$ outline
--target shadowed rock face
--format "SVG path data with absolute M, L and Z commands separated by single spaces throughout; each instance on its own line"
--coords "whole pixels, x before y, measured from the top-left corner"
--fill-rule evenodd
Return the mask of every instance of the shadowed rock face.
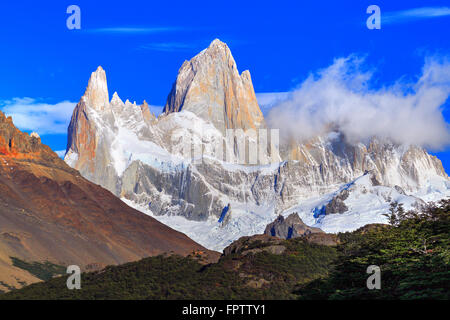
M 271 236 L 277 237 L 283 239 L 288 239 L 300 237 L 313 233 L 323 233 L 322 229 L 307 226 L 300 218 L 297 213 L 293 213 L 286 218 L 280 215 L 277 219 L 266 227 L 264 234 Z
M 0 280 L 12 286 L 19 286 L 20 280 L 29 283 L 39 281 L 23 270 L 13 267 L 9 257 L 14 257 L 28 261 L 48 261 L 61 265 L 76 264 L 85 270 L 94 265 L 98 267 L 132 261 L 148 256 L 172 252 L 183 255 L 188 255 L 195 251 L 201 251 L 213 258 L 218 254 L 207 250 L 193 241 L 183 234 L 173 230 L 152 218 L 129 207 L 110 192 L 82 177 L 79 172 L 71 168 L 36 137 L 32 137 L 14 127 L 11 118 L 6 118 L 0 111 Z
M 203 51 L 189 61 L 185 61 L 179 70 L 177 78 L 169 95 L 164 111 L 165 113 L 176 112 L 183 110 L 191 111 L 201 118 L 212 122 L 219 131 L 223 132 L 227 129 L 256 129 L 265 126 L 264 118 L 257 102 L 250 74 L 248 70 L 239 75 L 236 64 L 230 50 L 226 44 L 216 39 Z
M 325 207 L 325 214 L 343 213 L 347 211 L 348 209 L 347 205 L 343 202 L 348 198 L 349 194 L 349 190 L 344 189 L 331 200 Z

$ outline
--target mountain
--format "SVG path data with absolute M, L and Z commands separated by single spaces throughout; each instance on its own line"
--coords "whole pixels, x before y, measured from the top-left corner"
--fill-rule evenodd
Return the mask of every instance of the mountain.
M 239 75 L 236 63 L 227 45 L 216 38 L 211 45 L 189 61 L 185 61 L 179 70 L 177 78 L 168 97 L 164 110 L 165 113 L 176 112 L 183 110 L 192 112 L 201 118 L 213 124 L 219 131 L 223 132 L 227 129 L 254 129 L 265 127 L 264 117 L 258 105 L 250 74 L 248 70 Z
M 192 259 L 176 256 L 147 258 L 140 261 L 112 267 L 82 275 L 82 290 L 67 290 L 66 283 L 67 276 L 60 277 L 26 287 L 0 296 L 0 300 L 17 299 L 178 299 L 183 300 L 196 299 L 222 299 L 245 300 L 251 299 L 356 300 L 366 299 L 387 300 L 417 300 L 430 299 L 449 300 L 450 275 L 448 265 L 448 251 L 450 247 L 450 200 L 403 217 L 394 225 L 370 224 L 352 232 L 338 234 L 312 233 L 308 235 L 287 240 L 265 235 L 256 235 L 240 238 L 227 247 L 218 262 L 204 266 Z M 366 285 L 368 277 L 367 268 L 372 262 L 382 269 L 382 290 L 368 290 Z
M 110 192 L 82 177 L 77 170 L 71 168 L 47 146 L 41 143 L 39 136 L 34 133 L 30 135 L 20 131 L 15 127 L 11 118 L 0 113 L 0 290 L 6 290 L 39 281 L 39 276 L 17 266 L 17 261 L 30 264 L 53 264 L 58 266 L 77 265 L 84 270 L 90 270 L 113 264 L 118 264 L 138 260 L 144 257 L 173 252 L 182 255 L 188 255 L 194 252 L 203 252 L 205 257 L 214 258 L 215 253 L 210 252 L 183 234 L 128 206 Z M 100 101 L 102 96 L 90 91 L 90 98 Z
M 388 210 L 391 201 L 401 202 L 408 208 L 414 208 L 428 201 L 433 201 L 450 196 L 450 181 L 439 160 L 418 146 L 397 144 L 374 137 L 370 141 L 349 142 L 339 129 L 331 126 L 329 130 L 307 142 L 287 143 L 272 136 L 272 131 L 266 132 L 267 144 L 261 143 L 265 135 L 250 129 L 265 129 L 265 123 L 256 101 L 239 96 L 254 97 L 253 87 L 244 85 L 243 75 L 239 75 L 229 49 L 224 43 L 214 40 L 209 47 L 181 67 L 167 102 L 164 113 L 155 119 L 144 103 L 140 106 L 127 100 L 123 102 L 115 92 L 110 102 L 105 99 L 108 93 L 105 71 L 100 68 L 91 75 L 86 91 L 74 111 L 68 133 L 68 146 L 65 161 L 88 179 L 108 189 L 131 206 L 186 234 L 209 249 L 221 250 L 239 237 L 263 233 L 267 225 L 280 215 L 287 216 L 295 211 L 307 226 L 319 228 L 326 232 L 352 231 L 368 223 L 384 223 L 388 220 L 382 215 Z M 258 162 L 249 162 L 250 146 L 256 142 L 258 149 Z M 229 205 L 233 208 L 225 222 L 219 222 L 222 214 Z M 237 129 L 230 134 L 226 129 Z

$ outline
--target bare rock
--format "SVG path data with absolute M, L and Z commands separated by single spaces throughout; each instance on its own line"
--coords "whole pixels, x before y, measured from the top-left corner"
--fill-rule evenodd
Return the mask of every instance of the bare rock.
M 342 213 L 347 212 L 348 208 L 344 202 L 348 197 L 350 192 L 346 189 L 344 189 L 335 196 L 325 207 L 325 213 L 328 214 Z
M 288 239 L 300 237 L 313 233 L 323 233 L 322 229 L 307 226 L 303 221 L 299 218 L 298 213 L 294 213 L 285 218 L 280 215 L 276 220 L 268 225 L 265 230 L 264 234 L 271 236 L 277 237 L 283 239 Z
M 169 113 L 184 110 L 190 111 L 202 118 L 212 122 L 217 129 L 224 133 L 226 129 L 256 129 L 265 126 L 264 118 L 258 105 L 249 70 L 245 71 L 240 75 L 230 50 L 226 44 L 217 39 L 211 42 L 210 46 L 189 61 L 185 61 L 180 69 L 176 80 L 168 97 L 164 112 Z

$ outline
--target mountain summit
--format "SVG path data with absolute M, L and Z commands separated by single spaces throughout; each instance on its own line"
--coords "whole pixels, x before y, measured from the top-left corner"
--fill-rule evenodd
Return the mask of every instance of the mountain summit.
M 107 85 L 106 74 L 102 67 L 99 66 L 96 71 L 92 73 L 87 86 L 84 96 L 83 96 L 85 100 L 89 105 L 98 110 L 103 110 L 109 103 L 109 97 Z
M 165 113 L 176 112 L 183 110 L 190 111 L 206 121 L 211 121 L 218 130 L 223 132 L 227 129 L 256 129 L 265 126 L 264 118 L 257 102 L 250 74 L 248 70 L 239 75 L 236 63 L 227 45 L 216 38 L 208 47 L 189 61 L 185 61 L 179 70 L 177 78 L 168 97 L 164 110 Z
M 281 158 L 268 165 L 263 163 L 249 165 L 223 158 L 211 151 L 227 149 L 238 153 L 237 138 L 230 142 L 223 130 L 231 128 L 251 129 L 265 127 L 265 121 L 257 103 L 248 71 L 238 74 L 236 64 L 227 45 L 216 39 L 211 45 L 189 61 L 183 63 L 169 97 L 163 114 L 156 118 L 150 114 L 146 102 L 139 106 L 128 101 L 123 102 L 116 93 L 108 104 L 98 92 L 107 92 L 103 70 L 99 69 L 91 76 L 88 88 L 75 109 L 70 123 L 68 150 L 65 160 L 69 165 L 79 170 L 84 177 L 108 189 L 128 204 L 179 230 L 208 248 L 220 250 L 239 237 L 260 233 L 280 214 L 284 216 L 297 211 L 300 219 L 309 226 L 321 228 L 324 232 L 341 232 L 354 230 L 369 223 L 387 222 L 382 213 L 387 212 L 391 201 L 403 203 L 406 209 L 414 208 L 426 201 L 435 201 L 450 196 L 450 181 L 439 160 L 421 148 L 411 145 L 400 145 L 374 137 L 369 141 L 351 142 L 337 129 L 332 128 L 307 142 L 280 147 Z M 219 224 L 221 214 L 229 204 L 233 209 L 224 223 Z M 188 152 L 197 149 L 199 157 Z

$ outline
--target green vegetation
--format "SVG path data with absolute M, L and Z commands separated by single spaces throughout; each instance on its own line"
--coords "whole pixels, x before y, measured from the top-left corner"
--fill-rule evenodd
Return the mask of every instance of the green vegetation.
M 161 256 L 146 258 L 140 261 L 117 266 L 110 266 L 100 271 L 82 274 L 81 290 L 68 290 L 66 286 L 66 276 L 54 278 L 44 283 L 36 283 L 19 290 L 16 290 L 1 296 L 6 299 L 244 299 L 267 299 L 271 298 L 286 299 L 293 299 L 292 289 L 296 283 L 300 283 L 326 275 L 329 265 L 336 257 L 336 249 L 307 243 L 301 239 L 295 239 L 284 242 L 288 243 L 289 254 L 275 255 L 264 252 L 242 256 L 234 255 L 223 257 L 218 264 L 203 265 L 193 258 L 186 258 L 178 256 L 165 257 Z
M 51 279 L 56 276 L 63 275 L 66 273 L 66 268 L 63 266 L 57 265 L 47 261 L 42 263 L 40 262 L 26 262 L 14 257 L 10 257 L 14 266 L 22 269 L 27 271 L 39 279 L 46 281 Z
M 301 299 L 449 299 L 450 277 L 449 263 L 450 259 L 450 200 L 440 201 L 439 206 L 431 206 L 423 209 L 421 213 L 414 211 L 405 212 L 404 208 L 393 202 L 388 217 L 391 225 L 384 227 L 378 226 L 366 227 L 352 233 L 341 234 L 341 239 L 345 242 L 338 248 L 340 256 L 330 277 L 310 282 L 296 291 Z M 378 265 L 381 269 L 381 290 L 369 290 L 365 287 L 368 276 L 365 271 L 369 265 Z
M 82 274 L 82 290 L 68 290 L 66 286 L 66 276 L 51 279 L 44 283 L 38 283 L 1 295 L 2 299 L 449 299 L 450 275 L 449 263 L 450 259 L 450 201 L 446 200 L 435 206 L 426 207 L 420 212 L 407 212 L 394 202 L 388 215 L 392 225 L 369 225 L 354 232 L 339 234 L 341 243 L 335 248 L 310 243 L 302 238 L 287 240 L 278 243 L 286 248 L 282 254 L 273 254 L 264 250 L 256 253 L 247 250 L 262 248 L 268 245 L 257 241 L 243 251 L 222 257 L 218 263 L 203 266 L 196 259 L 177 256 L 157 256 L 118 266 L 110 266 L 100 271 Z M 381 290 L 369 290 L 366 286 L 367 275 L 366 270 L 369 265 L 378 265 L 381 269 Z

